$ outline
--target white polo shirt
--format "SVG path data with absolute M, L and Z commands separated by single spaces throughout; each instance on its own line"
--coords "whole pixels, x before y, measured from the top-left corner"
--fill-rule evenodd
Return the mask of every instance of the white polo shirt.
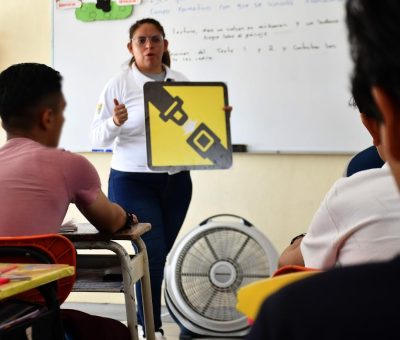
M 111 162 L 111 168 L 121 171 L 132 172 L 151 172 L 147 165 L 146 141 L 145 130 L 145 116 L 143 86 L 146 82 L 155 81 L 139 71 L 134 63 L 131 68 L 127 68 L 112 78 L 106 85 L 100 97 L 95 117 L 91 127 L 92 135 L 91 133 L 93 147 L 106 148 L 113 147 L 113 154 Z M 113 121 L 114 98 L 116 98 L 120 104 L 125 104 L 128 112 L 128 120 L 120 127 L 116 126 Z M 166 72 L 165 79 L 171 79 L 175 81 L 189 81 L 184 75 L 170 69 L 164 65 Z
M 301 251 L 305 262 L 305 266 L 315 268 L 327 269 L 336 265 L 348 265 L 369 262 L 388 260 L 400 253 L 400 203 L 398 190 L 389 168 L 386 163 L 382 168 L 363 171 L 346 178 L 339 179 L 327 194 L 318 210 L 314 216 L 308 231 L 301 244 Z

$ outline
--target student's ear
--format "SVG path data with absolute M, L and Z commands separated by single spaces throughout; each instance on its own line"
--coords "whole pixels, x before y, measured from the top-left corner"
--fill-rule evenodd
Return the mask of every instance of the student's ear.
M 360 113 L 362 122 L 363 124 L 369 132 L 373 139 L 373 144 L 378 147 L 381 143 L 380 124 L 376 119 L 375 119 L 364 114 L 365 113 Z
M 41 129 L 46 130 L 46 131 L 50 129 L 53 123 L 54 117 L 54 113 L 52 109 L 48 108 L 45 108 L 40 114 L 40 121 L 39 121 Z
M 384 123 L 382 128 L 384 132 L 385 136 L 385 140 L 386 148 L 389 152 L 391 156 L 398 161 L 400 161 L 400 108 L 393 99 L 394 98 L 390 97 L 386 91 L 380 87 L 374 86 L 372 89 L 372 94 L 376 104 L 379 110 L 383 117 Z

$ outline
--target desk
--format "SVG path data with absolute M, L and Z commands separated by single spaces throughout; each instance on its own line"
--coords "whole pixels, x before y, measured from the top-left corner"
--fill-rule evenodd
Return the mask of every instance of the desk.
M 3 274 L 4 277 L 21 275 L 22 276 L 29 276 L 30 279 L 18 281 L 11 281 L 8 283 L 0 285 L 0 300 L 7 298 L 26 291 L 46 284 L 61 278 L 74 275 L 75 270 L 73 266 L 61 264 L 16 264 L 17 268 Z M 0 269 L 15 264 L 0 263 Z
M 135 283 L 140 280 L 142 289 L 145 323 L 147 340 L 155 340 L 153 313 L 152 307 L 150 279 L 147 253 L 145 245 L 140 236 L 151 229 L 151 225 L 147 223 L 141 223 L 112 235 L 101 233 L 89 223 L 79 223 L 77 231 L 62 234 L 71 240 L 76 249 L 109 249 L 117 255 L 121 269 L 123 286 L 123 290 L 125 298 L 127 321 L 132 340 L 138 340 L 137 321 L 134 287 Z M 98 280 L 93 277 L 92 281 L 86 282 L 85 288 L 79 287 L 81 269 L 78 254 L 77 269 L 77 280 L 73 290 L 76 291 L 100 291 L 109 292 L 114 291 L 102 280 Z M 132 258 L 126 251 L 116 240 L 128 240 L 133 242 L 137 248 L 137 253 Z M 87 255 L 95 261 L 97 256 L 103 262 L 101 255 Z M 94 273 L 98 265 L 94 264 L 92 274 Z
M 32 330 L 42 332 L 40 335 L 47 339 L 64 339 L 64 332 L 60 315 L 60 310 L 55 287 L 51 284 L 52 282 L 65 277 L 74 275 L 75 271 L 75 267 L 64 264 L 30 264 L 0 263 L 0 270 L 12 266 L 17 267 L 2 274 L 2 277 L 9 278 L 18 279 L 25 278 L 22 280 L 12 281 L 0 285 L 0 300 L 6 299 L 34 288 L 38 289 L 46 301 L 48 311 L 35 316 L 35 318 L 25 320 L 13 326 L 0 331 L 0 338 L 8 339 L 17 337 L 18 338 L 25 333 L 27 337 Z M 51 326 L 47 325 L 51 322 Z

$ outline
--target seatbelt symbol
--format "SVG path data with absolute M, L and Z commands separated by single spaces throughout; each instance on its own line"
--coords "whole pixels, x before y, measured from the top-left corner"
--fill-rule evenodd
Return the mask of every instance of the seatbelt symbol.
M 173 97 L 164 87 L 164 84 L 160 82 L 156 90 L 157 95 L 152 96 L 151 103 L 160 111 L 159 116 L 164 122 L 172 121 L 173 122 L 184 129 L 185 134 L 190 133 L 190 136 L 185 140 L 202 158 L 211 160 L 215 164 L 222 168 L 226 168 L 230 166 L 232 162 L 231 156 L 231 152 L 223 146 L 219 137 L 204 123 L 200 123 L 200 125 L 196 127 L 196 122 L 190 120 L 188 115 L 183 108 L 184 101 L 178 96 Z
M 221 143 L 221 141 L 215 133 L 205 124 L 201 123 L 190 136 L 187 140 L 187 143 L 201 156 L 206 159 L 210 159 L 214 163 L 223 166 L 230 166 L 231 162 L 231 155 L 228 151 Z
M 184 111 L 182 108 L 183 100 L 179 97 L 177 96 L 173 98 L 174 100 L 172 104 L 165 112 L 161 112 L 159 116 L 165 123 L 169 120 L 171 120 L 180 126 L 184 125 L 188 118 L 188 116 Z

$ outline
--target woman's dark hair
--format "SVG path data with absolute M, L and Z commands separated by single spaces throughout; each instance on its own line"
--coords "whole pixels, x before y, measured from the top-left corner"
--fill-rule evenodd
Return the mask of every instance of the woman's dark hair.
M 62 93 L 61 83 L 62 78 L 59 72 L 44 64 L 32 63 L 22 63 L 13 65 L 9 67 L 0 73 L 0 115 L 4 128 L 8 131 L 15 129 L 22 129 L 27 130 L 34 124 L 36 117 L 36 112 L 40 106 L 45 105 L 55 108 Z
M 354 68 L 352 78 L 352 85 L 362 82 L 362 89 L 357 94 L 359 99 L 357 101 L 362 102 L 363 110 L 368 113 L 375 116 L 376 119 L 382 120 L 381 115 L 375 103 L 371 93 L 372 86 L 378 86 L 385 90 L 396 102 L 400 104 L 400 27 L 399 23 L 400 13 L 400 0 L 347 0 L 346 7 L 346 17 L 350 44 L 351 56 L 354 62 Z
M 165 40 L 165 32 L 163 27 L 160 23 L 160 22 L 152 18 L 145 18 L 135 22 L 130 28 L 129 31 L 129 39 L 131 40 L 137 30 L 138 29 L 144 24 L 150 24 L 154 25 L 157 29 L 162 35 L 162 36 Z M 171 62 L 170 55 L 168 51 L 164 51 L 162 58 L 162 63 L 170 67 Z M 133 55 L 129 63 L 130 67 L 135 61 L 134 56 Z

